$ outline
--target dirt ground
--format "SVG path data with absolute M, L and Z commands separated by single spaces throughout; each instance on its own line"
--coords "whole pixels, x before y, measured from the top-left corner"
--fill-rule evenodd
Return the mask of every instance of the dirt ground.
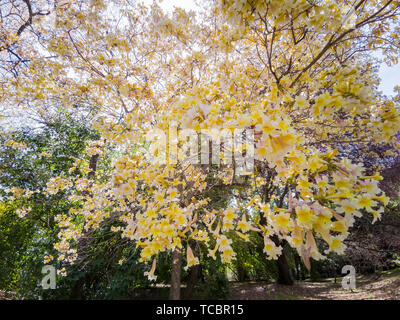
M 296 283 L 292 286 L 279 285 L 275 283 L 263 282 L 230 282 L 230 299 L 235 300 L 400 300 L 400 269 L 393 271 L 384 272 L 378 275 L 362 276 L 356 278 L 356 290 L 346 290 L 341 287 L 341 278 L 337 278 L 337 283 L 334 283 L 334 279 L 328 279 L 318 282 L 304 281 Z M 6 295 L 0 290 L 0 300 L 14 299 L 11 295 Z
M 356 290 L 346 290 L 341 287 L 341 278 L 338 278 L 336 285 L 333 279 L 327 279 L 322 282 L 313 282 L 305 281 L 296 283 L 292 286 L 279 285 L 275 283 L 248 282 L 244 283 L 231 283 L 231 299 L 236 300 L 400 300 L 400 270 L 389 272 L 384 272 L 379 275 L 363 276 L 356 278 Z

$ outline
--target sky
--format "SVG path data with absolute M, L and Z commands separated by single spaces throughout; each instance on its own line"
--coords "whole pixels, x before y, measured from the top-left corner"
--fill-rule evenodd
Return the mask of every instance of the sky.
M 389 67 L 384 63 L 382 63 L 379 73 L 381 80 L 380 89 L 384 94 L 391 97 L 394 93 L 393 89 L 396 85 L 400 85 L 400 64 L 395 66 Z M 159 4 L 163 9 L 170 12 L 173 11 L 174 7 L 179 7 L 183 8 L 187 10 L 196 10 L 195 0 L 164 0 Z M 150 4 L 154 1 L 150 0 L 144 0 L 145 4 Z
M 384 63 L 383 63 L 380 69 L 379 75 L 382 81 L 380 85 L 380 89 L 384 94 L 389 96 L 393 95 L 393 87 L 397 85 L 400 85 L 400 64 L 399 64 L 395 66 L 389 67 Z
M 162 0 L 162 1 L 160 4 L 161 7 L 166 10 L 171 11 L 172 11 L 174 7 L 179 7 L 188 10 L 195 10 L 196 6 L 194 1 L 192 0 Z M 143 2 L 147 3 L 151 3 L 154 1 L 150 0 L 146 0 Z

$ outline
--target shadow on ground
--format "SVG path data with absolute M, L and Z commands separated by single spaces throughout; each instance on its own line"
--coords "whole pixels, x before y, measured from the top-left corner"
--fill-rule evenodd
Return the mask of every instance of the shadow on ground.
M 322 282 L 313 282 L 305 281 L 296 283 L 292 286 L 279 285 L 275 283 L 259 282 L 235 283 L 231 283 L 230 287 L 231 295 L 231 299 L 236 300 L 370 300 L 400 300 L 400 269 L 393 271 L 384 272 L 378 275 L 362 276 L 356 278 L 356 290 L 346 290 L 342 288 L 340 278 L 337 279 L 337 283 L 334 283 L 334 279 L 327 279 Z

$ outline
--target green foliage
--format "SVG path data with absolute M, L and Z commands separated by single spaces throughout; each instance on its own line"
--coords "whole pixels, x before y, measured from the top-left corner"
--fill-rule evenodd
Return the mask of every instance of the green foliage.
M 98 139 L 97 134 L 84 125 L 70 118 L 49 123 L 44 128 L 35 130 L 23 129 L 0 135 L 0 209 L 0 289 L 10 291 L 26 298 L 38 298 L 41 294 L 40 282 L 43 276 L 41 272 L 45 255 L 55 255 L 53 245 L 57 237 L 57 226 L 53 218 L 58 214 L 67 212 L 73 205 L 68 201 L 67 194 L 61 192 L 55 195 L 47 195 L 41 192 L 35 193 L 30 197 L 16 199 L 8 195 L 7 189 L 14 187 L 22 188 L 28 190 L 43 190 L 50 178 L 63 174 L 68 175 L 68 171 L 74 161 L 73 157 L 78 157 L 83 154 L 87 140 Z M 27 147 L 23 149 L 15 149 L 6 145 L 11 140 L 24 143 Z M 15 213 L 22 208 L 29 208 L 32 210 L 21 218 Z
M 229 236 L 233 239 L 232 245 L 237 255 L 232 264 L 234 277 L 238 281 L 246 281 L 250 280 L 259 281 L 265 281 L 277 279 L 277 272 L 276 262 L 267 259 L 265 254 L 263 251 L 264 245 L 263 238 L 258 234 L 254 232 L 250 232 L 250 242 L 244 242 L 235 234 Z
M 132 242 L 121 238 L 119 233 L 112 232 L 107 224 L 90 234 L 90 243 L 81 259 L 75 264 L 68 267 L 66 277 L 57 276 L 57 290 L 43 290 L 39 284 L 43 276 L 41 272 L 45 255 L 56 255 L 53 245 L 57 239 L 58 228 L 54 218 L 58 214 L 66 212 L 76 205 L 68 200 L 68 193 L 64 191 L 54 195 L 48 195 L 42 192 L 33 194 L 30 198 L 13 199 L 5 190 L 15 187 L 31 190 L 43 190 L 50 178 L 64 174 L 68 175 L 75 158 L 82 158 L 88 140 L 96 140 L 99 136 L 89 128 L 71 118 L 49 123 L 39 131 L 20 130 L 0 135 L 0 289 L 15 293 L 20 297 L 34 299 L 117 299 L 168 298 L 168 288 L 155 288 L 143 273 L 152 267 L 139 262 L 139 251 Z M 269 281 L 278 279 L 277 261 L 267 260 L 263 251 L 264 245 L 262 237 L 255 232 L 250 232 L 250 241 L 244 242 L 234 233 L 229 236 L 233 241 L 232 246 L 237 255 L 230 265 L 224 264 L 218 256 L 215 260 L 209 257 L 206 248 L 200 246 L 198 256 L 201 262 L 198 279 L 192 297 L 196 299 L 229 299 L 229 285 L 227 273 L 232 272 L 234 280 L 243 281 Z M 293 277 L 300 281 L 306 279 L 319 280 L 329 277 L 339 276 L 342 266 L 352 262 L 349 257 L 330 254 L 326 260 L 316 261 L 311 259 L 311 271 L 309 272 L 294 249 L 285 246 L 285 252 Z M 205 195 L 210 199 L 209 210 L 217 210 L 228 207 L 232 198 L 232 188 L 225 185 L 217 185 Z M 169 285 L 171 273 L 171 254 L 161 253 L 157 260 L 157 285 Z M 398 201 L 392 201 L 382 216 L 394 226 L 400 219 Z M 353 241 L 357 244 L 367 232 L 364 225 L 369 226 L 370 216 L 356 223 Z M 27 149 L 14 149 L 5 145 L 8 140 L 26 143 Z M 110 158 L 104 158 L 98 163 L 97 172 L 101 174 L 110 164 Z M 387 256 L 394 268 L 400 257 L 398 249 Z M 17 210 L 28 206 L 32 209 L 23 219 L 16 214 Z M 190 269 L 182 274 L 183 283 L 188 281 L 190 274 Z M 324 242 L 316 241 L 321 253 L 327 248 Z M 379 240 L 380 234 L 373 234 L 373 240 Z M 50 263 L 57 267 L 58 261 Z M 386 229 L 375 228 L 381 230 L 383 235 Z M 209 183 L 213 182 L 211 173 Z M 182 265 L 186 265 L 184 256 Z
M 141 287 L 145 287 L 149 285 L 147 278 L 143 275 L 145 268 L 143 264 L 138 262 L 139 256 L 139 252 L 135 247 L 129 246 L 122 242 L 118 235 L 108 230 L 97 231 L 97 232 L 91 236 L 91 245 L 89 251 L 85 254 L 84 267 L 82 263 L 68 267 L 67 272 L 67 276 L 60 278 L 57 284 L 57 290 L 42 290 L 42 293 L 45 298 L 56 299 L 131 299 L 134 295 L 135 288 Z M 118 264 L 118 260 L 125 258 L 123 264 Z
M 198 299 L 225 299 L 229 298 L 229 284 L 227 274 L 227 268 L 226 264 L 222 263 L 221 259 L 217 256 L 215 260 L 207 256 L 209 251 L 204 247 L 200 248 L 199 260 L 201 261 L 200 270 L 200 277 L 199 281 L 196 286 L 193 298 Z

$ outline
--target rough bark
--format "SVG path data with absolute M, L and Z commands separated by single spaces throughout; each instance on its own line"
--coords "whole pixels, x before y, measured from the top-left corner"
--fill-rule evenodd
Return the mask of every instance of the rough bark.
M 289 266 L 283 249 L 282 252 L 277 261 L 278 271 L 278 278 L 277 282 L 280 284 L 287 285 L 291 285 L 295 284 L 291 276 Z M 273 235 L 272 240 L 277 246 L 281 245 L 283 248 L 286 244 L 286 241 L 280 241 L 278 237 Z
M 171 279 L 171 283 L 169 299 L 172 300 L 180 300 L 181 286 L 181 271 L 182 259 L 182 255 L 181 251 L 177 248 L 176 248 L 173 253 L 172 258 Z

